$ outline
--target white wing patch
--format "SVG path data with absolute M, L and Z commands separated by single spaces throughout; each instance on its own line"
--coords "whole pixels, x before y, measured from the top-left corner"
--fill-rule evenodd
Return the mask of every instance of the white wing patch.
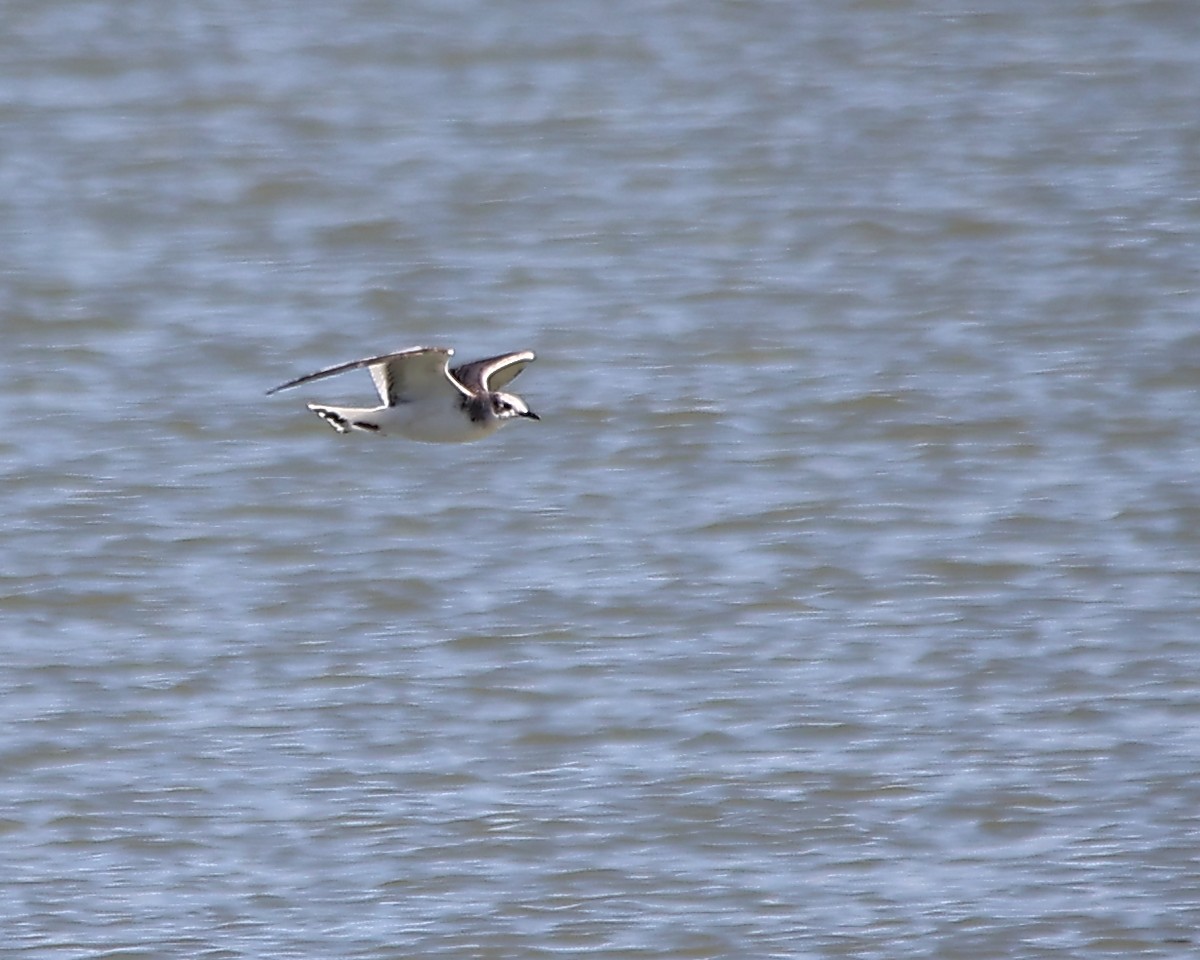
M 396 371 L 404 369 L 394 365 L 407 360 L 424 360 L 428 366 L 432 358 L 431 370 L 441 370 L 441 374 L 444 378 L 448 359 L 455 352 L 450 348 L 413 347 L 402 351 L 371 357 L 339 364 L 294 379 L 266 391 L 268 395 L 309 382 L 333 376 L 340 373 L 359 368 L 380 366 L 386 368 L 391 381 L 388 385 L 389 390 L 395 390 Z M 389 403 L 388 395 L 373 368 L 372 375 L 384 403 Z
M 448 362 L 454 351 L 448 348 L 435 348 L 416 353 L 407 353 L 371 367 L 371 371 L 384 403 L 389 406 L 407 402 L 416 402 L 435 397 L 457 397 L 467 393 L 458 382 L 452 379 L 448 372 Z

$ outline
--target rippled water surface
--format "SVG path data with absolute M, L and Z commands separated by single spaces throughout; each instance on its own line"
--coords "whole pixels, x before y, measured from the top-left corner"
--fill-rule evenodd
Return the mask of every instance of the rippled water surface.
M 0 40 L 0 316 L 4 332 L 0 682 L 0 956 L 51 958 L 752 957 L 1193 957 L 1200 941 L 1200 654 L 1200 272 L 1200 24 L 1189 2 L 734 2 L 170 3 L 10 2 Z M 267 399 L 266 387 L 333 362 L 421 343 L 453 345 L 463 358 L 532 347 L 540 357 L 514 385 L 541 416 L 473 445 L 438 447 L 332 432 L 304 409 L 304 400 L 366 399 L 371 385 L 360 371 Z

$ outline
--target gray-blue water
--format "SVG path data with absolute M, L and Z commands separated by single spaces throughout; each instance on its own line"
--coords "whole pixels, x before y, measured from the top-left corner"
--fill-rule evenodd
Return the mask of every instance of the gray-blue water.
M 1200 938 L 1200 113 L 1200 18 L 1187 0 L 736 2 L 670 0 L 273 3 L 27 0 L 5 4 L 0 43 L 0 322 L 3 330 L 0 619 L 0 958 L 762 958 L 1194 957 Z M 514 385 L 542 416 L 473 445 L 439 447 L 328 430 L 303 401 L 369 399 L 365 372 L 267 398 L 266 388 L 320 366 L 414 344 L 453 345 L 462 359 L 531 347 L 540 357 Z

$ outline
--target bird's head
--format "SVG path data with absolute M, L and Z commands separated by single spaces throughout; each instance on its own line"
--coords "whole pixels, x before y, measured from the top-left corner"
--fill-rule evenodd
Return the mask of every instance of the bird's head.
M 538 415 L 531 411 L 521 398 L 513 394 L 497 391 L 490 394 L 493 416 L 500 421 L 516 418 L 526 418 L 539 421 Z

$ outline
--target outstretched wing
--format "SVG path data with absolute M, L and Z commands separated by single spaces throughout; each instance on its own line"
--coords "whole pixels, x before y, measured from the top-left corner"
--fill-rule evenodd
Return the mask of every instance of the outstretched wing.
M 268 395 L 309 382 L 329 377 L 351 370 L 365 367 L 369 369 L 382 401 L 389 406 L 407 399 L 413 394 L 450 387 L 463 393 L 447 374 L 448 362 L 454 351 L 450 348 L 413 347 L 405 350 L 338 364 L 284 383 L 267 391 Z
M 383 402 L 391 407 L 399 403 L 416 401 L 439 395 L 465 395 L 466 391 L 448 374 L 448 362 L 454 351 L 449 348 L 421 348 L 378 359 L 369 365 L 371 373 Z
M 536 356 L 533 351 L 526 350 L 497 356 L 460 365 L 450 370 L 450 375 L 471 392 L 483 392 L 501 390 L 516 377 Z

